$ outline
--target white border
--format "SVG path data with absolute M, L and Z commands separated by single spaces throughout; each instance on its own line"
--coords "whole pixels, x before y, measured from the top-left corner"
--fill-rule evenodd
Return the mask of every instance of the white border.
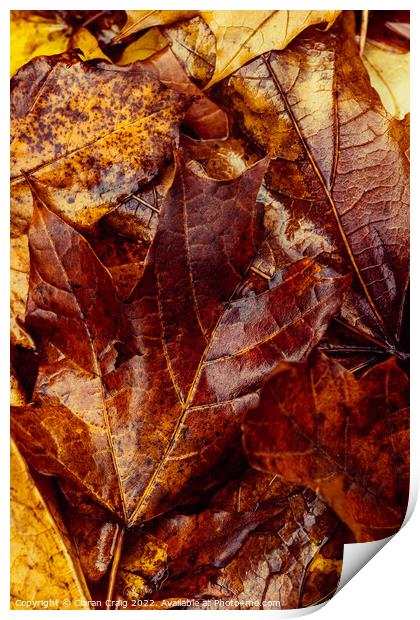
M 389 545 L 356 576 L 350 587 L 345 588 L 324 606 L 304 610 L 278 611 L 266 611 L 264 616 L 297 617 L 316 611 L 320 620 L 336 619 L 347 620 L 361 613 L 367 618 L 374 614 L 383 618 L 394 618 L 397 613 L 410 620 L 418 613 L 417 594 L 417 558 L 420 512 L 418 507 L 413 517 L 391 541 Z M 0 104 L 2 108 L 0 127 L 1 135 L 1 187 L 5 197 L 1 202 L 0 249 L 2 256 L 0 272 L 2 296 L 2 311 L 0 317 L 0 349 L 2 414 L 0 418 L 2 426 L 1 438 L 3 459 L 1 472 L 2 509 L 0 515 L 3 540 L 0 564 L 0 609 L 3 613 L 2 617 L 9 618 L 25 613 L 25 617 L 40 616 L 38 611 L 9 611 L 9 566 L 7 549 L 9 545 L 9 430 L 7 413 L 9 401 L 9 323 L 8 311 L 9 281 L 8 269 L 9 225 L 8 198 L 5 188 L 9 188 L 9 123 L 9 71 L 2 71 Z M 215 0 L 203 2 L 184 2 L 180 0 L 135 2 L 127 0 L 118 8 L 114 2 L 103 0 L 99 2 L 72 0 L 71 9 L 133 9 L 137 8 L 182 9 L 256 9 L 257 0 Z M 411 411 L 411 479 L 410 502 L 406 522 L 410 519 L 418 493 L 420 464 L 419 436 L 419 388 L 416 376 L 418 369 L 418 352 L 420 345 L 420 329 L 412 328 L 412 368 Z M 70 2 L 54 1 L 3 1 L 0 7 L 1 29 L 1 69 L 8 67 L 9 49 L 9 9 L 68 9 Z M 420 217 L 416 199 L 419 194 L 419 174 L 412 175 L 411 248 L 412 284 L 411 305 L 414 310 L 420 300 L 419 289 Z M 348 581 L 384 544 L 378 543 L 366 543 L 359 545 L 346 545 L 342 579 L 339 587 Z M 401 8 L 411 9 L 413 67 L 418 67 L 418 27 L 419 11 L 414 0 L 407 0 Z M 293 2 L 293 9 L 350 9 L 348 2 Z M 412 116 L 411 132 L 413 145 L 417 145 L 418 129 L 415 84 L 415 78 L 412 82 L 411 104 Z M 357 2 L 351 9 L 399 9 L 396 2 L 374 0 L 365 5 Z M 263 9 L 290 8 L 290 3 L 264 1 Z M 412 170 L 420 170 L 417 151 L 412 149 Z M 168 613 L 159 611 L 141 611 L 145 619 Z M 256 615 L 257 611 L 229 611 L 230 616 Z M 202 611 L 191 611 L 190 620 L 202 619 Z M 207 619 L 223 611 L 207 611 Z M 67 611 L 69 617 L 79 616 L 80 611 Z

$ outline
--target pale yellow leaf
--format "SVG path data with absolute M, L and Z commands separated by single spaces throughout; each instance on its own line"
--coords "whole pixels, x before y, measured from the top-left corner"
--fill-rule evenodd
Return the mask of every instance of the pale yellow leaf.
M 370 80 L 372 85 L 378 93 L 385 108 L 392 116 L 399 120 L 403 119 L 410 110 L 410 52 L 405 53 L 395 52 L 389 49 L 383 49 L 367 42 L 364 50 L 363 61 L 369 74 Z
M 180 10 L 176 11 L 154 10 L 126 10 L 127 21 L 124 27 L 114 41 L 118 41 L 128 36 L 145 29 L 154 26 L 166 24 L 192 17 L 200 13 L 197 11 L 192 11 Z
M 279 10 L 277 11 L 206 11 L 201 13 L 203 17 L 213 32 L 217 41 L 216 64 L 212 79 L 207 86 L 208 87 L 226 77 L 254 58 L 268 51 L 284 49 L 293 39 L 309 26 L 325 23 L 330 27 L 334 22 L 340 11 L 327 11 Z
M 11 443 L 11 550 L 10 554 L 11 578 L 11 609 L 43 609 L 43 601 L 50 601 L 48 609 L 81 609 L 75 601 L 90 600 L 90 596 L 76 556 L 71 550 L 71 543 L 66 537 L 65 530 L 57 511 L 51 505 L 46 503 L 15 444 Z M 22 601 L 31 605 L 22 608 Z M 70 601 L 67 605 L 63 601 Z

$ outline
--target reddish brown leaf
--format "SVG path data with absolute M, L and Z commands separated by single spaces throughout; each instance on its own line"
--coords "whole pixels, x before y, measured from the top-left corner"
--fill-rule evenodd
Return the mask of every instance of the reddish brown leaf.
M 285 264 L 302 256 L 330 255 L 330 261 L 345 263 L 354 271 L 353 287 L 341 309 L 342 316 L 354 328 L 379 340 L 388 351 L 394 352 L 400 338 L 402 311 L 408 283 L 408 122 L 397 122 L 386 114 L 362 64 L 355 41 L 352 13 L 348 12 L 332 30 L 320 37 L 315 30 L 309 35 L 303 34 L 284 51 L 266 54 L 241 69 L 224 82 L 219 92 L 223 104 L 231 109 L 245 133 L 275 159 L 266 178 L 270 194 L 265 196 L 266 208 L 272 218 L 270 224 L 271 242 L 283 253 Z
M 186 114 L 185 121 L 202 139 L 222 139 L 227 138 L 229 130 L 228 120 L 225 112 L 201 92 L 189 79 L 183 68 L 170 48 L 166 48 L 142 62 L 142 67 L 157 76 L 161 82 L 171 89 L 195 97 L 196 101 L 191 105 Z
M 208 509 L 196 514 L 176 514 L 162 518 L 146 527 L 145 531 L 133 533 L 122 561 L 118 587 L 122 597 L 154 599 L 156 607 L 161 608 L 170 600 L 172 606 L 181 605 L 181 600 L 194 599 L 203 609 L 268 609 L 271 603 L 280 603 L 281 608 L 294 608 L 314 604 L 332 595 L 340 578 L 343 543 L 351 541 L 351 536 L 333 514 L 313 492 L 283 482 L 277 477 L 248 470 L 240 480 L 231 482 L 213 498 Z M 150 557 L 161 558 L 150 573 Z M 320 574 L 316 566 L 323 562 L 324 570 Z M 224 607 L 213 599 L 224 599 Z
M 124 198 L 152 179 L 171 156 L 173 143 L 178 139 L 178 126 L 190 101 L 185 95 L 167 89 L 137 62 L 124 68 L 104 62 L 82 62 L 75 52 L 56 56 L 36 58 L 21 69 L 11 82 L 11 154 L 12 314 L 15 343 L 31 346 L 20 327 L 23 322 L 28 283 L 29 262 L 27 232 L 32 216 L 32 196 L 23 174 L 29 175 L 43 199 L 50 208 L 81 228 L 88 228 L 116 206 Z
M 160 211 L 166 195 L 173 181 L 175 167 L 171 164 L 168 168 L 140 190 L 129 197 L 113 211 L 101 219 L 93 234 L 84 234 L 103 264 L 107 267 L 111 274 L 120 299 L 125 299 L 129 297 L 142 275 L 147 254 L 156 233 Z
M 409 451 L 408 380 L 393 358 L 372 368 L 358 380 L 340 365 L 317 352 L 306 365 L 284 366 L 265 388 L 259 410 L 250 412 L 245 424 L 245 449 L 254 467 L 280 474 L 284 479 L 316 489 L 353 532 L 358 541 L 376 540 L 398 531 L 404 518 L 408 495 L 409 470 L 408 457 Z
M 42 472 L 57 475 L 69 500 L 81 507 L 100 505 L 130 526 L 156 516 L 195 494 L 223 474 L 223 464 L 238 444 L 242 415 L 258 398 L 257 389 L 281 359 L 303 360 L 323 334 L 340 301 L 349 280 L 307 258 L 289 266 L 264 294 L 235 298 L 260 241 L 256 195 L 268 163 L 264 159 L 245 171 L 239 177 L 225 181 L 212 180 L 191 164 L 186 167 L 178 154 L 175 180 L 168 194 L 143 278 L 125 309 L 129 322 L 125 325 L 123 308 L 117 299 L 111 277 L 81 235 L 37 200 L 30 235 L 31 259 L 31 282 L 26 321 L 41 349 L 41 364 L 31 406 L 14 409 L 13 424 L 16 437 L 30 462 Z
M 105 518 L 99 519 L 83 513 L 78 508 L 74 508 L 66 503 L 63 508 L 63 518 L 68 530 L 77 550 L 77 552 L 84 575 L 89 584 L 95 584 L 105 575 L 113 558 L 118 533 L 120 528 L 118 524 Z

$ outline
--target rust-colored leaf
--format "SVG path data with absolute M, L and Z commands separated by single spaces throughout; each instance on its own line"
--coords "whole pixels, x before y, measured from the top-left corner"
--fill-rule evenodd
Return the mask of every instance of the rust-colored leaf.
M 274 369 L 278 359 L 302 360 L 322 336 L 338 305 L 349 280 L 307 259 L 290 266 L 272 288 L 260 296 L 232 297 L 244 280 L 260 239 L 255 198 L 268 162 L 261 160 L 236 178 L 224 182 L 211 179 L 178 157 L 176 176 L 167 198 L 143 277 L 126 307 L 127 325 L 110 276 L 80 234 L 35 199 L 34 220 L 30 230 L 31 282 L 26 321 L 43 353 L 32 405 L 14 410 L 13 425 L 18 441 L 31 463 L 41 471 L 58 476 L 69 499 L 82 507 L 83 502 L 99 504 L 129 525 L 149 519 L 199 491 L 203 485 L 220 476 L 234 439 L 238 438 L 243 411 L 258 400 L 257 391 L 262 380 Z
M 267 176 L 268 192 L 264 198 L 272 243 L 285 264 L 302 256 L 329 255 L 332 262 L 346 264 L 354 271 L 353 286 L 341 309 L 342 317 L 358 331 L 373 337 L 392 354 L 398 348 L 404 302 L 408 283 L 408 131 L 408 122 L 398 122 L 386 114 L 358 55 L 352 15 L 348 12 L 336 27 L 321 37 L 315 32 L 299 37 L 285 51 L 268 53 L 249 64 L 223 83 L 219 93 L 225 105 L 232 110 L 245 133 L 274 158 Z
M 161 82 L 173 90 L 195 98 L 195 100 L 187 111 L 185 118 L 185 123 L 189 126 L 203 139 L 222 139 L 227 138 L 229 130 L 227 114 L 212 101 L 201 92 L 189 79 L 181 65 L 173 53 L 170 48 L 166 48 L 150 57 L 141 64 L 145 71 L 149 71 L 157 76 Z
M 268 609 L 280 604 L 281 608 L 295 608 L 315 604 L 332 595 L 340 578 L 343 543 L 351 541 L 351 536 L 334 515 L 313 492 L 280 481 L 278 477 L 248 470 L 239 481 L 233 481 L 215 496 L 207 509 L 195 514 L 178 513 L 164 517 L 131 536 L 127 552 L 122 559 L 118 588 L 122 598 L 154 599 L 154 608 L 165 608 L 169 601 L 171 606 L 182 605 L 182 601 L 195 599 L 197 607 L 204 609 Z M 316 567 L 323 563 L 322 573 Z
M 104 62 L 84 63 L 74 54 L 37 58 L 21 69 L 12 81 L 11 106 L 12 110 L 11 179 L 12 255 L 12 315 L 22 322 L 27 290 L 28 265 L 27 231 L 32 215 L 32 196 L 23 174 L 28 174 L 47 205 L 70 221 L 81 227 L 89 227 L 113 208 L 125 197 L 153 178 L 171 155 L 173 142 L 177 140 L 179 123 L 189 102 L 185 96 L 167 89 L 152 75 L 137 64 L 121 68 Z M 26 344 L 17 324 L 15 331 L 17 343 Z
M 101 219 L 93 233 L 85 235 L 95 252 L 111 274 L 120 299 L 127 299 L 140 279 L 144 269 L 144 265 L 148 251 L 156 233 L 160 211 L 166 195 L 173 181 L 174 173 L 174 167 L 171 163 L 164 171 L 139 190 L 130 196 L 115 209 Z
M 245 426 L 245 448 L 251 462 L 255 467 L 281 475 L 284 479 L 316 489 L 353 532 L 358 541 L 376 540 L 397 532 L 404 518 L 408 497 L 409 473 L 409 445 L 408 380 L 393 357 L 370 369 L 358 380 L 338 363 L 317 352 L 307 365 L 284 366 L 265 388 L 260 409 L 249 413 Z

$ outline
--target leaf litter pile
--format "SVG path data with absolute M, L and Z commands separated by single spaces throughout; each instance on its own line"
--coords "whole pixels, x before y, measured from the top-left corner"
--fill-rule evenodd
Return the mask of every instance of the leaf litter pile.
M 12 606 L 80 608 L 80 601 L 91 601 L 90 608 L 165 609 L 295 608 L 314 605 L 332 596 L 340 579 L 343 544 L 376 540 L 396 532 L 404 520 L 408 493 L 408 270 L 409 126 L 408 103 L 409 29 L 407 12 L 261 11 L 11 11 L 11 135 L 12 527 L 11 567 Z

